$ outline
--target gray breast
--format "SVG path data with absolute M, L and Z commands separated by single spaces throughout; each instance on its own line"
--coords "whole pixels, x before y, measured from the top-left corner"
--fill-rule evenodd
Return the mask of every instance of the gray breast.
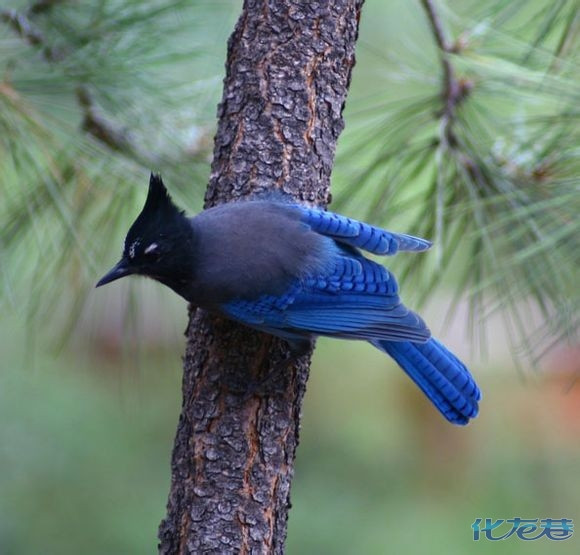
M 309 227 L 301 222 L 299 212 L 291 206 L 265 201 L 248 201 L 219 206 L 200 213 L 192 221 L 198 249 L 194 288 L 195 301 L 201 306 L 212 306 L 235 298 L 252 299 L 264 294 L 282 294 L 292 281 L 304 275 L 323 272 L 329 264 L 334 250 L 334 242 L 311 231 Z

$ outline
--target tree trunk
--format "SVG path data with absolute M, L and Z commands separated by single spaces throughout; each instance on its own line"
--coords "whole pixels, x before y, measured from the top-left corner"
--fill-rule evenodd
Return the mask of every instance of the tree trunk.
M 283 553 L 286 535 L 290 489 L 299 427 L 301 406 L 309 369 L 309 355 L 290 367 L 280 381 L 280 391 L 266 396 L 248 396 L 235 391 L 231 383 L 256 380 L 288 354 L 284 342 L 192 307 L 187 333 L 188 341 L 184 362 L 183 401 L 172 457 L 172 477 L 166 515 L 159 528 L 160 553 Z M 264 191 L 281 190 L 301 201 L 325 206 L 329 199 L 329 183 L 337 139 L 343 128 L 342 112 L 350 80 L 362 0 L 245 0 L 239 21 L 229 41 L 223 98 L 218 110 L 219 123 L 215 143 L 211 177 L 206 196 L 206 207 L 237 200 Z

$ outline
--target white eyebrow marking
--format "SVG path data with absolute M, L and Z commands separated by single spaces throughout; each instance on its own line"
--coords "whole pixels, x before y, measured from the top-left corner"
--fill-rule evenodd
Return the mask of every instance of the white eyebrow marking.
M 158 247 L 158 244 L 156 243 L 152 243 L 145 249 L 144 254 L 148 254 L 155 251 Z

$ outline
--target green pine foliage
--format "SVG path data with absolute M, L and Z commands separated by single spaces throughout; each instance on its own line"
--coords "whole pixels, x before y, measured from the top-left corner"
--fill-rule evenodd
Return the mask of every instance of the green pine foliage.
M 0 182 L 2 234 L 0 238 L 3 300 L 14 305 L 26 302 L 33 320 L 43 320 L 58 308 L 64 313 L 71 312 L 71 323 L 76 318 L 105 257 L 120 249 L 122 235 L 142 200 L 149 170 L 163 171 L 180 201 L 200 205 L 208 172 L 216 101 L 219 97 L 225 45 L 234 17 L 226 10 L 231 2 L 177 1 L 101 0 L 93 2 L 54 1 L 12 2 L 0 9 Z
M 358 122 L 346 130 L 348 147 L 339 156 L 340 187 L 339 206 L 346 209 L 354 197 L 361 217 L 435 240 L 434 251 L 423 257 L 398 257 L 393 264 L 398 266 L 406 295 L 416 291 L 423 301 L 442 280 L 455 285 L 457 299 L 468 293 L 474 331 L 484 333 L 486 317 L 501 310 L 515 345 L 538 357 L 556 340 L 574 337 L 578 327 L 579 290 L 576 272 L 580 261 L 579 227 L 580 133 L 580 9 L 575 1 L 502 2 L 422 2 L 423 12 L 413 3 L 409 26 L 395 38 L 382 44 L 363 45 L 384 69 L 376 92 L 362 96 L 351 108 L 350 116 Z M 427 5 L 433 5 L 440 29 L 434 30 Z M 530 334 L 530 322 L 538 321 L 538 313 L 546 324 Z M 428 49 L 417 47 L 432 42 Z

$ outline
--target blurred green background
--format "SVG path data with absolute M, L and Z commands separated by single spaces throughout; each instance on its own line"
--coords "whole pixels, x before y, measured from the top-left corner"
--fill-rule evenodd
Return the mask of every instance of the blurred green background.
M 208 147 L 198 149 L 200 140 L 211 144 L 215 105 L 219 99 L 226 40 L 239 12 L 239 2 L 191 2 L 202 14 L 195 27 L 174 36 L 171 64 L 155 53 L 153 66 L 163 78 L 189 80 L 192 87 L 161 92 L 142 74 L 146 112 L 128 83 L 119 114 L 112 109 L 115 84 L 98 99 L 111 116 L 135 117 L 135 135 L 159 127 L 142 145 L 160 154 L 154 161 L 148 152 L 110 152 L 100 144 L 81 141 L 79 110 L 72 85 L 100 74 L 88 66 L 91 52 L 75 68 L 46 64 L 45 73 L 29 71 L 46 63 L 6 26 L 0 28 L 0 51 L 17 61 L 5 64 L 4 85 L 13 74 L 20 94 L 53 125 L 62 151 L 81 158 L 93 205 L 110 195 L 118 204 L 101 203 L 110 220 L 81 212 L 71 225 L 76 228 L 68 267 L 50 249 L 62 250 L 62 221 L 42 214 L 42 227 L 19 242 L 12 242 L 16 224 L 14 200 L 25 185 L 36 195 L 29 172 L 34 164 L 15 163 L 18 139 L 14 107 L 0 94 L 0 119 L 5 140 L 0 165 L 3 186 L 1 260 L 4 291 L 0 315 L 0 555 L 156 553 L 156 535 L 169 487 L 169 458 L 180 406 L 181 357 L 184 350 L 185 304 L 161 286 L 135 279 L 96 291 L 91 286 L 116 258 L 126 229 L 142 202 L 149 166 L 167 173 L 176 198 L 193 212 L 200 208 L 208 172 Z M 503 542 L 473 541 L 471 525 L 476 518 L 571 518 L 580 523 L 580 388 L 576 385 L 580 356 L 578 348 L 560 341 L 534 368 L 523 350 L 515 351 L 508 320 L 495 310 L 485 321 L 485 335 L 476 333 L 466 297 L 460 296 L 452 323 L 447 319 L 460 269 L 470 264 L 470 254 L 459 249 L 456 263 L 444 272 L 446 285 L 431 290 L 423 313 L 432 330 L 470 365 L 484 393 L 480 416 L 465 429 L 447 424 L 390 360 L 367 344 L 320 340 L 314 357 L 306 400 L 292 496 L 287 548 L 289 554 L 470 553 L 579 553 L 579 540 L 525 542 L 513 537 Z M 340 196 L 373 159 L 364 146 L 385 105 L 413 99 L 426 89 L 438 91 L 437 56 L 419 2 L 366 0 L 356 66 L 346 113 L 347 129 L 340 142 L 334 185 L 342 212 L 364 216 L 377 188 Z M 448 2 L 442 9 L 452 31 L 470 20 L 476 37 L 488 23 L 484 15 L 522 2 Z M 548 3 L 533 0 L 508 28 L 516 30 L 537 7 L 537 28 L 546 20 L 558 31 L 579 17 L 570 1 L 555 16 Z M 141 5 L 156 7 L 157 3 L 121 1 L 94 2 L 115 21 L 136 19 Z M 486 48 L 512 54 L 536 39 L 503 29 Z M 546 28 L 531 54 L 540 60 L 560 36 Z M 177 2 L 168 16 L 172 25 L 187 24 L 187 3 Z M 540 311 L 532 311 L 524 326 L 529 334 L 549 323 Z M 562 94 L 556 86 L 549 96 L 530 97 L 538 114 Z M 510 114 L 515 102 L 494 97 L 481 106 Z M 417 304 L 423 292 L 402 282 L 402 296 L 411 307 Z M 128 72 L 129 60 L 101 70 L 106 77 Z M 419 171 L 407 190 L 420 192 L 430 177 Z M 182 137 L 192 149 L 182 156 L 167 154 Z M 126 40 L 139 56 L 142 37 L 138 34 Z M 44 168 L 43 151 L 31 148 L 31 158 Z M 404 216 L 394 217 L 399 229 L 407 230 Z M 23 9 L 27 2 L 11 2 L 10 8 Z M 196 51 L 181 47 L 191 39 Z M 475 58 L 489 70 L 487 59 Z

